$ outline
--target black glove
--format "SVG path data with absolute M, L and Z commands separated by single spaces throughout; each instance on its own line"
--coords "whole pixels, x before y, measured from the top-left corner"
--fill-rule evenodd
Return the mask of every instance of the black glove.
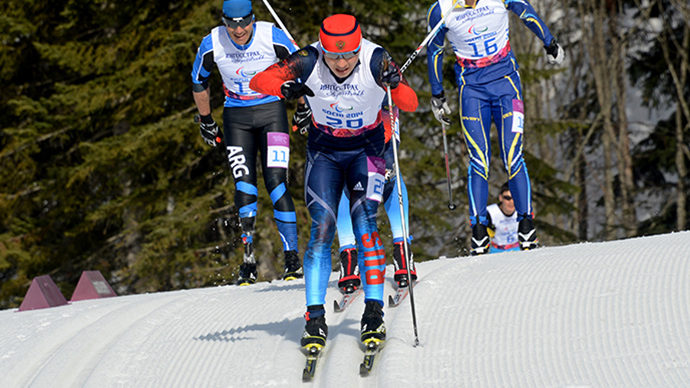
M 450 125 L 450 120 L 448 116 L 451 112 L 446 99 L 445 95 L 442 91 L 439 95 L 433 95 L 431 99 L 431 109 L 436 119 L 440 122 L 445 125 Z
M 550 64 L 562 64 L 564 57 L 564 51 L 561 47 L 557 42 L 557 41 L 554 37 L 549 45 L 550 46 L 544 46 L 545 50 L 547 54 L 547 59 Z
M 399 85 L 401 78 L 400 74 L 397 68 L 391 65 L 390 65 L 381 72 L 381 83 L 385 85 L 390 85 L 390 89 L 395 89 Z
M 301 134 L 307 133 L 311 120 L 312 113 L 310 107 L 306 104 L 298 104 L 298 105 L 292 120 L 293 131 L 299 130 Z
M 293 81 L 286 81 L 281 87 L 281 92 L 284 97 L 288 100 L 294 100 L 298 99 L 304 95 L 312 97 L 315 96 L 313 92 L 309 87 L 304 84 Z
M 205 142 L 211 146 L 215 147 L 222 142 L 222 133 L 216 122 L 212 118 L 210 114 L 206 116 L 195 115 L 194 121 L 199 123 L 200 127 L 200 133 Z

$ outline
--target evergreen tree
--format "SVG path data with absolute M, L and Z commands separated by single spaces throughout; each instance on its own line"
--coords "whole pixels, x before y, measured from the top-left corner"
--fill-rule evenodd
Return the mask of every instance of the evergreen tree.
M 106 2 L 97 0 L 6 0 L 0 7 L 0 62 L 0 202 L 0 308 L 18 307 L 33 277 L 50 273 L 68 299 L 83 270 L 100 270 L 120 294 L 169 290 L 222 284 L 233 279 L 242 257 L 237 211 L 233 203 L 234 187 L 222 149 L 207 147 L 191 119 L 195 111 L 191 90 L 191 65 L 199 43 L 220 21 L 222 1 L 160 1 Z M 464 144 L 458 119 L 454 119 L 448 133 L 453 193 L 458 210 L 447 211 L 446 177 L 440 129 L 430 112 L 425 60 L 423 51 L 404 74 L 418 94 L 421 105 L 416 113 L 402 115 L 401 169 L 410 193 L 410 233 L 415 237 L 412 247 L 417 261 L 444 255 L 453 257 L 466 252 L 467 224 Z M 333 13 L 352 13 L 358 17 L 365 37 L 388 49 L 397 63 L 403 64 L 426 35 L 425 15 L 428 5 L 414 1 L 272 1 L 272 5 L 300 46 L 316 42 L 321 21 Z M 552 205 L 553 199 L 572 194 L 572 188 L 558 181 L 559 169 L 536 153 L 527 156 L 531 174 L 539 189 L 535 199 L 541 209 L 540 240 L 567 241 L 571 238 L 545 216 L 572 211 L 568 206 Z M 262 280 L 276 278 L 282 265 L 282 246 L 273 218 L 271 202 L 259 177 L 259 211 L 255 239 Z M 308 239 L 310 221 L 303 197 L 306 137 L 292 132 L 289 189 L 296 206 L 301 255 Z M 222 117 L 221 81 L 217 72 L 210 77 L 214 117 Z M 258 21 L 273 19 L 260 1 L 253 2 Z M 444 68 L 448 91 L 455 92 L 453 68 L 448 62 Z M 387 220 L 381 207 L 378 220 L 388 248 Z M 541 65 L 521 60 L 524 75 Z M 504 178 L 495 173 L 491 186 L 498 188 Z M 554 132 L 556 126 L 534 125 L 545 133 Z M 296 106 L 288 104 L 290 117 Z

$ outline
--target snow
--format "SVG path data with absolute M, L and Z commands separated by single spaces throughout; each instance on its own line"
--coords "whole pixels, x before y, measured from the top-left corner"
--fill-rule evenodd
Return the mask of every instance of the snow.
M 689 387 L 690 377 L 690 231 L 671 234 L 602 243 L 590 243 L 474 257 L 440 259 L 417 264 L 421 282 L 413 289 L 420 346 L 413 346 L 415 336 L 409 296 L 399 308 L 384 308 L 389 338 L 369 377 L 361 378 L 358 373 L 363 351 L 358 342 L 359 321 L 363 310 L 362 295 L 344 313 L 333 313 L 332 302 L 340 295 L 335 287 L 337 273 L 333 273 L 327 297 L 328 343 L 319 362 L 313 383 L 301 383 L 304 356 L 298 344 L 304 322 L 304 281 L 262 283 L 245 287 L 228 286 L 83 301 L 48 309 L 19 312 L 15 310 L 0 311 L 0 387 L 396 387 Z M 392 282 L 385 284 L 387 296 L 392 293 Z

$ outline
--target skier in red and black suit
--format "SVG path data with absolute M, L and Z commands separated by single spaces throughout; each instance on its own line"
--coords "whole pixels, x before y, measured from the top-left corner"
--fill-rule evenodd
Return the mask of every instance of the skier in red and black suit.
M 252 78 L 250 87 L 258 92 L 293 99 L 305 96 L 313 114 L 308 134 L 307 163 L 305 170 L 305 198 L 312 220 L 311 235 L 303 262 L 306 286 L 307 321 L 301 344 L 305 348 L 325 346 L 327 331 L 324 306 L 329 277 L 332 271 L 331 248 L 335 233 L 339 202 L 345 185 L 350 193 L 350 210 L 359 253 L 358 259 L 364 284 L 365 308 L 362 320 L 361 341 L 366 343 L 385 341 L 385 327 L 383 321 L 383 287 L 385 272 L 385 258 L 384 247 L 377 231 L 376 211 L 383 194 L 385 168 L 384 153 L 385 137 L 381 114 L 381 102 L 386 94 L 386 85 L 390 86 L 394 103 L 402 110 L 410 112 L 416 110 L 418 103 L 416 93 L 402 80 L 402 75 L 386 50 L 362 37 L 361 30 L 355 16 L 339 14 L 326 18 L 321 26 L 319 41 L 295 53 Z

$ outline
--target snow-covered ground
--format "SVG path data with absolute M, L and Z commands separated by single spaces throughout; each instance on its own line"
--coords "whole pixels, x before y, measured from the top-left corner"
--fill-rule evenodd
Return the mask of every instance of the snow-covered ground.
M 417 265 L 421 278 L 414 294 L 420 345 L 416 348 L 409 297 L 399 308 L 384 308 L 389 337 L 371 376 L 362 379 L 358 373 L 363 351 L 358 342 L 359 321 L 363 310 L 362 296 L 343 313 L 334 313 L 330 304 L 338 297 L 335 272 L 327 298 L 329 337 L 313 382 L 304 385 L 301 380 L 304 358 L 298 343 L 304 323 L 304 281 L 263 283 L 245 287 L 228 286 L 75 302 L 70 305 L 32 311 L 0 310 L 0 387 L 393 387 L 690 387 L 690 231 L 674 234 L 603 243 L 593 243 L 483 256 L 435 260 Z M 391 282 L 386 284 L 387 294 L 392 292 Z

